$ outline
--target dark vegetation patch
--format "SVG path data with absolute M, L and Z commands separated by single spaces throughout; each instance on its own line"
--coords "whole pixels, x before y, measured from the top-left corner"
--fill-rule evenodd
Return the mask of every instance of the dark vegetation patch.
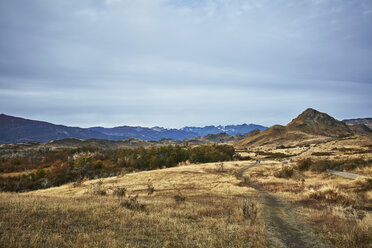
M 324 172 L 328 169 L 342 171 L 346 171 L 353 170 L 359 168 L 370 167 L 372 164 L 372 159 L 365 160 L 363 159 L 358 159 L 336 160 L 314 160 L 310 158 L 306 158 L 308 159 L 299 160 L 297 163 L 297 169 L 301 171 L 305 171 Z
M 351 154 L 349 155 L 355 154 L 359 154 L 372 153 L 372 148 L 369 145 L 365 146 L 362 147 L 366 147 L 370 149 L 365 149 L 349 148 L 344 148 L 346 147 L 338 148 L 333 148 L 332 150 L 336 151 L 336 150 L 344 153 L 345 154 Z
M 91 147 L 86 147 L 55 152 L 53 151 L 37 151 L 32 154 L 28 153 L 20 157 L 4 157 L 0 158 L 0 172 L 4 173 L 9 172 L 18 172 L 26 170 L 36 169 L 38 171 L 13 177 L 0 177 L 0 191 L 14 191 L 18 192 L 50 187 L 59 185 L 70 182 L 80 181 L 85 178 L 90 179 L 108 177 L 118 175 L 125 171 L 139 171 L 150 170 L 167 167 L 173 167 L 182 162 L 188 161 L 192 163 L 200 163 L 224 161 L 229 161 L 234 159 L 235 150 L 232 146 L 226 145 L 203 145 L 195 147 L 170 146 L 154 147 L 146 149 L 142 147 L 131 149 L 124 149 L 108 150 Z
M 333 152 L 314 152 L 310 155 L 315 156 L 330 156 L 334 154 Z
M 294 173 L 294 169 L 290 167 L 282 167 L 280 170 L 275 172 L 274 175 L 275 177 L 282 178 L 290 178 L 292 177 Z
M 270 159 L 275 159 L 288 158 L 293 156 L 293 155 L 281 153 L 266 152 L 262 151 L 256 151 L 257 156 L 258 155 L 262 155 L 267 157 L 264 157 Z

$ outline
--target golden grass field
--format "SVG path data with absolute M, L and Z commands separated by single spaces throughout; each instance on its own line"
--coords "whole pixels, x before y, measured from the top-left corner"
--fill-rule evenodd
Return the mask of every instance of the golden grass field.
M 332 175 L 326 172 L 319 173 L 310 171 L 302 172 L 296 171 L 290 178 L 279 178 L 274 175 L 285 167 L 295 168 L 297 160 L 308 157 L 315 159 L 346 159 L 359 158 L 367 160 L 372 158 L 370 137 L 358 137 L 316 144 L 306 147 L 297 147 L 281 149 L 266 147 L 261 147 L 245 151 L 254 159 L 260 158 L 262 163 L 255 163 L 256 160 L 223 162 L 223 170 L 214 163 L 182 165 L 178 167 L 133 173 L 102 179 L 84 181 L 79 184 L 68 184 L 58 187 L 24 193 L 0 193 L 0 247 L 299 247 L 368 247 L 372 247 L 372 214 L 371 165 L 350 172 L 365 176 L 355 180 L 347 179 Z M 265 159 L 265 156 L 256 154 L 257 150 L 275 153 L 283 153 L 294 156 L 290 158 Z M 138 195 L 137 203 L 145 206 L 131 209 L 121 203 Z M 112 194 L 119 188 L 125 188 L 127 197 L 118 198 Z M 257 216 L 253 211 L 250 206 L 257 207 Z M 154 192 L 149 194 L 149 186 L 154 187 Z M 105 191 L 105 195 L 95 193 Z
M 255 191 L 245 186 L 239 186 L 240 181 L 234 177 L 232 171 L 248 162 L 224 163 L 224 172 L 217 172 L 215 164 L 206 164 L 183 166 L 173 168 L 128 174 L 123 176 L 103 179 L 103 187 L 118 186 L 124 186 L 131 195 L 138 194 L 138 201 L 146 206 L 144 210 L 131 210 L 120 206 L 118 199 L 112 196 L 108 189 L 108 195 L 102 196 L 89 193 L 90 186 L 99 180 L 85 182 L 76 187 L 71 184 L 49 189 L 20 194 L 12 193 L 1 193 L 0 242 L 0 247 L 266 247 L 266 241 L 264 231 L 265 226 L 260 216 L 260 210 L 255 220 L 244 218 L 242 207 L 247 199 L 254 202 Z M 148 196 L 147 188 L 149 179 L 156 191 Z M 173 196 L 180 194 L 186 198 L 183 202 L 177 202 Z

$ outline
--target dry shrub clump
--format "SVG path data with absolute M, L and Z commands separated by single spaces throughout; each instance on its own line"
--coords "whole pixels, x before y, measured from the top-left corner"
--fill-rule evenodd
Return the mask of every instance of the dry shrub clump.
M 215 164 L 217 172 L 223 172 L 224 170 L 224 165 L 221 161 L 221 163 L 217 163 Z
M 258 208 L 256 203 L 252 201 L 246 200 L 243 203 L 242 208 L 243 218 L 246 219 L 250 220 L 251 224 L 255 222 L 257 218 L 258 212 Z
M 102 195 L 102 196 L 107 194 L 107 190 L 105 186 L 103 185 L 103 181 L 101 180 L 97 181 L 99 182 L 93 183 L 91 184 L 89 190 L 88 189 L 89 193 L 90 193 L 94 195 Z
M 186 198 L 180 191 L 175 195 L 173 196 L 175 197 L 173 197 L 176 203 L 178 204 L 183 203 L 186 199 Z
M 127 208 L 127 209 L 141 211 L 145 210 L 145 205 L 138 202 L 138 195 L 134 195 L 136 196 L 129 196 L 121 199 L 120 204 L 120 206 Z
M 148 195 L 152 195 L 154 193 L 155 189 L 153 185 L 149 179 L 147 186 L 147 191 Z
M 91 185 L 90 189 L 89 187 L 89 192 L 94 195 L 98 195 L 105 196 L 111 191 L 113 196 L 118 198 L 120 206 L 131 210 L 136 210 L 140 211 L 145 210 L 145 205 L 140 203 L 138 200 L 138 195 L 133 196 L 129 195 L 127 195 L 127 190 L 126 188 L 121 186 L 117 186 L 105 187 L 102 180 L 99 180 L 99 181 Z
M 112 194 L 112 195 L 116 197 L 120 200 L 124 197 L 126 196 L 127 189 L 125 187 L 119 186 L 113 186 L 112 188 L 111 186 Z
M 292 177 L 294 173 L 294 169 L 290 167 L 282 167 L 280 170 L 274 173 L 274 176 L 278 178 L 290 178 Z
M 356 187 L 356 191 L 360 192 L 364 192 L 372 190 L 372 178 L 361 178 L 359 177 L 353 182 Z
M 308 199 L 317 200 L 326 203 L 335 203 L 347 206 L 347 205 L 351 205 L 355 204 L 355 200 L 351 198 L 347 195 L 337 188 L 329 186 L 325 186 L 317 190 L 311 189 L 310 190 L 307 195 Z

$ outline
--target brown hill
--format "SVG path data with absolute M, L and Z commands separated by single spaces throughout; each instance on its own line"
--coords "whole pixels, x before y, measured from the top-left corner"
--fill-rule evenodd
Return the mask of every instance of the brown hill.
M 313 109 L 309 108 L 285 126 L 275 125 L 257 134 L 235 143 L 237 147 L 241 147 L 265 145 L 273 145 L 271 146 L 283 145 L 304 144 L 328 140 L 337 137 L 345 137 L 353 134 L 352 132 L 346 124 L 326 114 Z
M 288 125 L 287 123 L 286 129 L 290 131 L 299 131 L 314 135 L 318 135 L 332 137 L 344 137 L 353 134 L 346 124 L 342 122 L 337 120 L 325 113 L 320 112 L 311 108 L 306 110 L 296 118 L 292 120 Z

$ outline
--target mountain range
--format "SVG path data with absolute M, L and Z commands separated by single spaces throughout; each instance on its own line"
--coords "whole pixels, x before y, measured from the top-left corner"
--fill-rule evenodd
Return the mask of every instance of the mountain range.
M 161 127 L 155 127 L 151 128 L 145 127 L 122 126 L 110 128 L 98 127 L 85 128 L 64 126 L 65 125 L 56 125 L 48 122 L 32 120 L 1 114 L 0 115 L 0 144 L 6 144 L 28 142 L 36 141 L 39 142 L 46 142 L 57 139 L 73 138 L 84 139 L 100 139 L 116 141 L 131 138 L 146 140 L 159 140 L 164 138 L 178 140 L 190 139 L 211 134 L 225 133 L 231 136 L 248 133 L 255 129 L 262 130 L 267 128 L 263 126 L 254 124 L 231 125 L 223 126 L 188 127 L 177 129 L 169 129 Z

